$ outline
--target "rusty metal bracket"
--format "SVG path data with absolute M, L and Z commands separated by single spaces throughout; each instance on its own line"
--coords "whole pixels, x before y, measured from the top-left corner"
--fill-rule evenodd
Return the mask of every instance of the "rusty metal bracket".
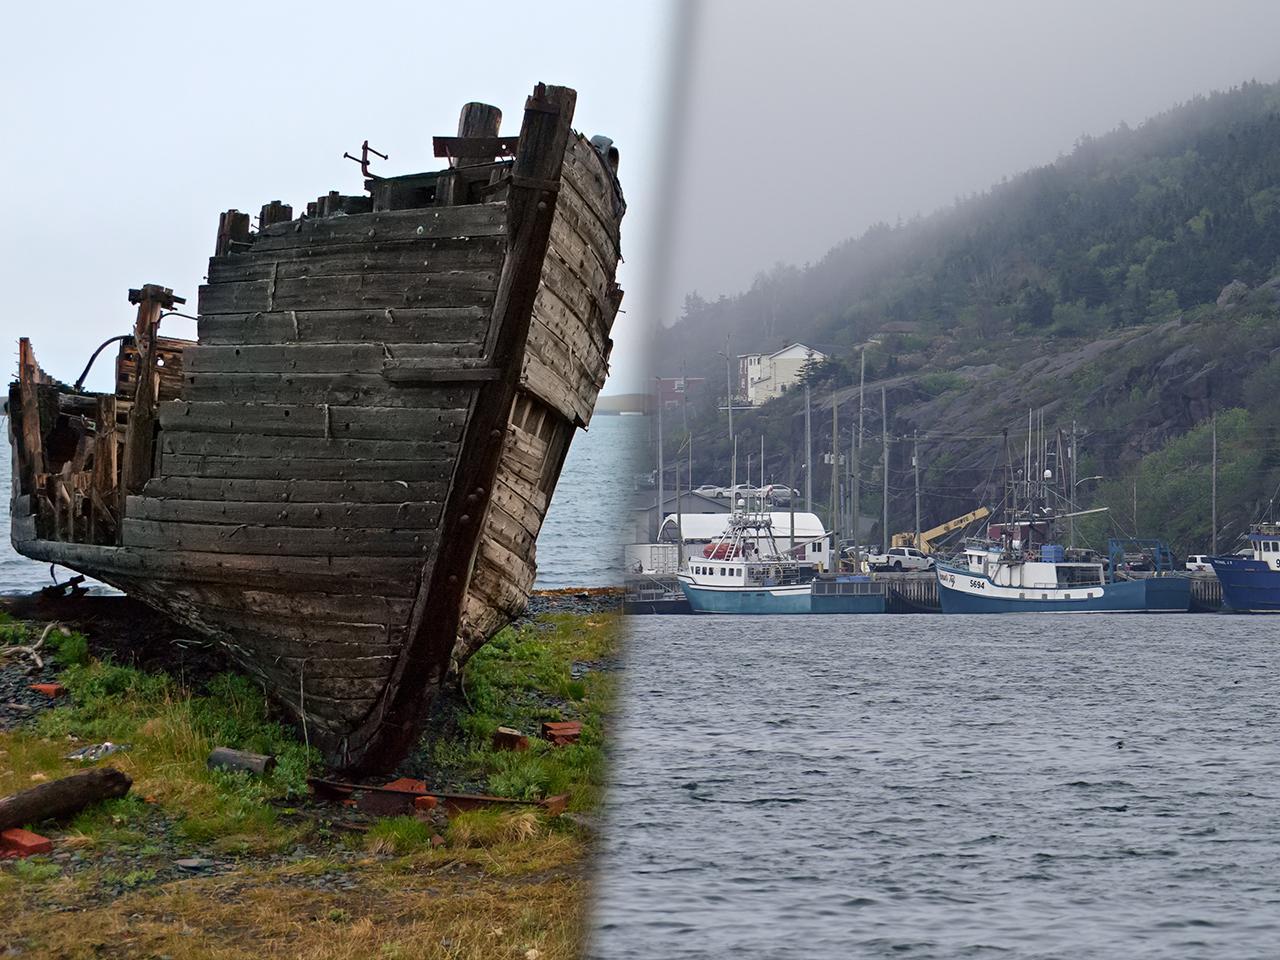
M 362 175 L 367 178 L 376 179 L 381 179 L 383 178 L 369 171 L 370 153 L 384 160 L 389 159 L 389 156 L 378 151 L 370 147 L 367 139 L 363 141 L 361 148 L 361 156 L 357 158 L 349 153 L 344 152 L 343 157 L 351 160 L 360 164 Z

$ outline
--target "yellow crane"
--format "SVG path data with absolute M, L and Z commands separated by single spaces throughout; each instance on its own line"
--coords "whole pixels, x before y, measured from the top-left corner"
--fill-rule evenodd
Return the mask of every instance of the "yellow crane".
M 933 542 L 950 533 L 967 526 L 990 515 L 991 511 L 985 507 L 980 507 L 964 515 L 945 522 L 920 534 L 920 541 L 917 545 L 914 531 L 893 534 L 891 546 L 896 547 L 913 547 L 926 554 L 932 552 Z

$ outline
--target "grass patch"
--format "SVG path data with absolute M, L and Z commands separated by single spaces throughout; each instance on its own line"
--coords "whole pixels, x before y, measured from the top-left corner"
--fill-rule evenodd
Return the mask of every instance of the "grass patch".
M 371 827 L 366 836 L 366 848 L 373 853 L 406 854 L 430 845 L 431 837 L 436 834 L 434 827 L 429 823 L 412 816 L 407 815 L 381 819 Z
M 573 663 L 616 657 L 619 619 L 616 615 L 573 616 L 551 615 L 520 627 L 505 629 L 470 659 L 463 678 L 467 711 L 459 718 L 460 738 L 455 742 L 436 745 L 436 766 L 457 768 L 467 776 L 486 782 L 489 790 L 496 795 L 533 801 L 568 793 L 572 810 L 590 809 L 598 804 L 605 777 L 605 724 L 616 697 L 616 678 L 607 671 L 588 671 L 574 678 Z M 581 720 L 582 732 L 579 743 L 557 748 L 537 737 L 543 721 Z M 493 750 L 492 737 L 498 726 L 517 728 L 530 736 L 529 750 L 518 752 Z
M 279 850 L 296 839 L 298 828 L 280 824 L 272 799 L 305 795 L 307 773 L 318 761 L 286 727 L 267 719 L 267 703 L 261 690 L 247 678 L 235 675 L 218 676 L 204 692 L 194 693 L 167 675 L 144 672 L 109 662 L 92 661 L 72 665 L 60 675 L 72 702 L 41 714 L 33 727 L 0 735 L 0 749 L 6 750 L 8 763 L 0 771 L 0 793 L 7 793 L 74 770 L 63 757 L 77 743 L 113 742 L 130 744 L 130 750 L 112 755 L 104 761 L 125 771 L 134 779 L 133 792 L 125 798 L 99 805 L 77 816 L 70 826 L 86 843 L 142 843 L 154 815 L 169 819 L 180 837 L 196 843 L 213 842 L 224 853 Z M 279 763 L 271 775 L 262 777 L 206 769 L 207 754 L 220 745 L 276 755 Z M 73 655 L 82 649 L 78 642 L 68 648 Z

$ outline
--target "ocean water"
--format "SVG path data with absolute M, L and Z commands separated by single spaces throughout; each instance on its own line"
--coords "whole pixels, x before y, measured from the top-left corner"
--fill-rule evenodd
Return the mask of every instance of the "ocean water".
M 594 416 L 588 431 L 577 431 L 537 542 L 537 588 L 621 585 L 624 575 L 621 550 L 631 537 L 633 526 L 630 519 L 635 475 L 641 471 L 643 449 L 649 426 L 644 416 Z
M 587 431 L 578 431 L 573 441 L 537 545 L 538 577 L 535 585 L 541 588 L 602 586 L 622 583 L 621 551 L 629 528 L 627 522 L 634 473 L 639 472 L 639 456 L 648 429 L 643 417 L 598 416 Z M 0 542 L 0 593 L 25 593 L 53 583 L 48 565 L 29 560 L 13 551 L 8 534 L 8 510 L 11 482 L 11 459 L 7 420 L 0 418 L 0 432 L 5 436 L 0 448 L 0 502 L 3 506 L 3 538 Z M 72 572 L 57 568 L 58 580 L 65 580 Z
M 596 960 L 753 958 L 1266 958 L 1280 955 L 1280 622 L 1227 615 L 948 617 L 941 616 L 631 617 L 622 716 L 615 732 L 590 956 Z

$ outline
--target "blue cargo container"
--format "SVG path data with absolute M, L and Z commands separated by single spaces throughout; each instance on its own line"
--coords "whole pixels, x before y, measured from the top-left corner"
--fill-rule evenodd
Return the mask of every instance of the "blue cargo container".
M 1064 562 L 1064 550 L 1063 546 L 1056 544 L 1041 544 L 1041 562 L 1052 563 L 1060 563 Z

